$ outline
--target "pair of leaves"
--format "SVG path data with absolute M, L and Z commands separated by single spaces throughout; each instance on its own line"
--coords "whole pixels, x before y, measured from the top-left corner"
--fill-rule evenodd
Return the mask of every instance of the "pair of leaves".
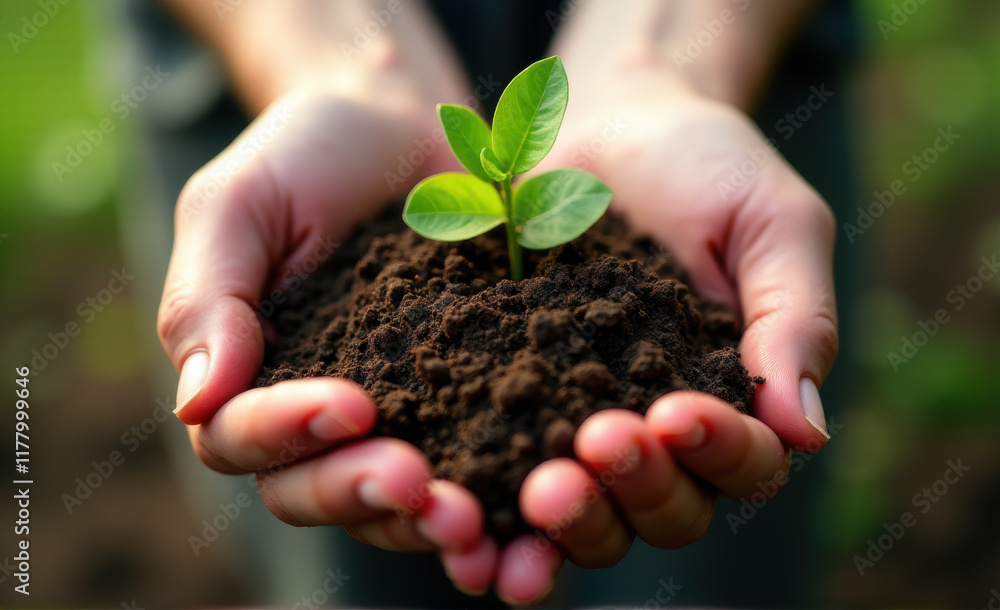
M 578 237 L 604 213 L 611 199 L 611 190 L 594 176 L 580 169 L 559 169 L 526 180 L 514 193 L 509 212 L 493 182 L 509 184 L 512 176 L 535 168 L 552 148 L 562 122 L 568 99 L 568 82 L 559 57 L 552 57 L 532 64 L 511 81 L 499 100 L 492 131 L 478 114 L 463 106 L 439 104 L 438 114 L 450 146 L 458 160 L 472 174 L 444 173 L 420 182 L 408 196 L 403 219 L 414 231 L 427 238 L 444 241 L 469 239 L 507 222 L 514 224 L 518 245 L 532 249 L 550 248 Z
M 554 247 L 578 237 L 604 213 L 611 199 L 611 190 L 594 176 L 579 168 L 562 168 L 527 179 L 513 194 L 512 221 L 517 229 L 517 241 L 521 246 L 531 249 L 544 249 Z M 501 197 L 494 186 L 468 174 L 453 172 L 431 177 L 422 182 L 407 201 L 406 223 L 417 233 L 430 239 L 449 241 L 470 239 L 508 221 Z
M 538 165 L 553 146 L 563 119 L 568 101 L 568 84 L 565 71 L 559 57 L 552 57 L 533 64 L 515 77 L 502 94 L 496 110 L 492 132 L 480 116 L 470 109 L 460 105 L 442 104 L 438 106 L 438 114 L 449 143 L 456 157 L 468 171 L 485 181 L 500 181 L 505 177 L 526 172 Z M 493 166 L 494 171 L 488 173 L 485 168 Z

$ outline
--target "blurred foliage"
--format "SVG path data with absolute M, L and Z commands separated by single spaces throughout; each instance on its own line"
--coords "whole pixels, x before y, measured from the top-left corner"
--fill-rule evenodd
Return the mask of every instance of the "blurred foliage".
M 866 206 L 894 180 L 902 180 L 907 189 L 860 240 L 869 249 L 873 286 L 860 305 L 862 324 L 856 329 L 858 352 L 850 355 L 867 366 L 874 376 L 872 387 L 882 408 L 904 411 L 910 416 L 925 417 L 931 425 L 964 425 L 965 420 L 1000 419 L 991 399 L 998 387 L 990 370 L 1000 354 L 1000 321 L 995 315 L 1000 277 L 988 282 L 959 310 L 948 294 L 977 273 L 981 257 L 1000 253 L 1000 216 L 995 197 L 1000 180 L 993 169 L 1000 164 L 1000 112 L 1000 4 L 988 1 L 958 3 L 883 0 L 856 3 L 866 56 L 858 78 L 859 163 L 865 187 L 859 205 Z M 909 361 L 894 368 L 888 357 L 889 352 L 900 354 L 904 337 L 912 338 L 940 307 L 947 311 L 950 319 Z M 945 152 L 925 153 L 941 130 L 951 129 L 960 137 Z M 923 156 L 924 169 L 912 159 Z
M 839 603 L 898 604 L 901 592 L 891 591 L 893 578 L 860 580 L 850 558 L 864 553 L 868 540 L 885 533 L 882 527 L 912 508 L 912 495 L 941 474 L 936 471 L 945 460 L 970 455 L 1000 420 L 996 363 L 1000 358 L 1000 274 L 975 291 L 982 258 L 1000 254 L 1000 209 L 997 205 L 1000 115 L 1000 4 L 991 1 L 949 2 L 880 0 L 854 2 L 863 43 L 863 60 L 856 75 L 857 158 L 863 186 L 857 205 L 866 207 L 896 179 L 908 189 L 850 246 L 840 233 L 840 247 L 864 247 L 869 285 L 856 307 L 860 324 L 851 331 L 855 350 L 840 357 L 853 359 L 864 372 L 844 419 L 845 431 L 829 448 L 827 468 L 832 478 L 820 502 L 820 529 L 833 555 L 831 581 L 857 590 L 853 593 L 831 584 Z M 881 573 L 918 573 L 933 551 L 919 545 L 945 526 L 931 513 L 905 544 L 911 550 L 888 553 Z M 955 599 L 988 598 L 988 582 L 963 587 L 940 579 L 932 597 L 921 597 L 924 585 L 915 584 L 909 594 L 922 605 L 955 604 Z M 970 522 L 947 538 L 950 550 L 974 548 L 992 525 Z M 940 308 L 948 318 L 906 362 L 890 362 L 889 352 L 902 355 L 903 342 L 917 340 Z M 1000 458 L 995 450 L 978 465 L 978 483 L 962 483 L 969 498 L 997 483 L 982 468 Z M 945 151 L 928 152 L 940 130 L 961 134 Z M 958 286 L 969 284 L 971 298 L 956 298 Z M 857 214 L 839 221 L 857 223 Z

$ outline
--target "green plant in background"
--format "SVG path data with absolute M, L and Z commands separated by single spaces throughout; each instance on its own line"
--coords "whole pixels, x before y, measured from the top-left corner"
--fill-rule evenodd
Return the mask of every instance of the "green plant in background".
M 556 169 L 525 180 L 515 191 L 512 186 L 513 177 L 535 168 L 552 148 L 564 116 L 568 99 L 568 78 L 559 57 L 551 57 L 532 64 L 513 79 L 501 95 L 494 118 L 492 130 L 473 110 L 460 105 L 438 104 L 437 111 L 450 147 L 458 160 L 471 174 L 448 172 L 429 177 L 416 185 L 407 198 L 403 213 L 405 223 L 422 237 L 442 241 L 457 241 L 475 237 L 501 224 L 506 224 L 511 276 L 516 282 L 522 278 L 521 248 L 546 249 L 565 243 L 581 235 L 604 214 L 612 197 L 612 190 L 592 174 L 577 168 Z

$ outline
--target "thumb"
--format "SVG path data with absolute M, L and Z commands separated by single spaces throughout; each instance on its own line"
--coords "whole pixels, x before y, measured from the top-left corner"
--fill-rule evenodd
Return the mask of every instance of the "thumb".
M 838 347 L 837 322 L 832 273 L 832 264 L 835 224 L 831 211 L 815 192 L 796 176 L 791 187 L 786 182 L 778 193 L 759 188 L 750 194 L 747 204 L 737 211 L 727 261 L 734 271 L 746 327 L 740 348 L 744 363 L 751 375 L 760 375 L 767 381 L 758 387 L 755 397 L 756 416 L 770 427 L 787 446 L 810 452 L 818 450 L 829 440 L 818 387 L 831 369 Z
M 175 413 L 185 424 L 194 425 L 206 421 L 229 399 L 248 388 L 261 365 L 264 345 L 261 327 L 254 303 L 262 293 L 270 271 L 283 247 L 282 213 L 267 213 L 277 201 L 274 186 L 260 164 L 244 166 L 236 173 L 223 170 L 223 155 L 195 174 L 182 191 L 176 208 L 174 244 L 158 314 L 157 329 L 163 347 L 180 375 Z

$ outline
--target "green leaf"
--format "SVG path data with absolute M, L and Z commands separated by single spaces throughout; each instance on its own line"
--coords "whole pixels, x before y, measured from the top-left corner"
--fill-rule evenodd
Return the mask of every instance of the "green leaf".
M 537 165 L 552 148 L 563 119 L 568 99 L 568 88 L 567 77 L 561 61 L 558 57 L 550 57 L 531 65 L 515 77 L 501 95 L 494 118 L 492 148 L 504 173 L 518 174 L 528 171 Z
M 491 134 L 490 129 L 479 115 L 470 109 L 464 106 L 450 104 L 438 104 L 437 108 L 438 116 L 443 128 L 448 143 L 455 156 L 467 170 L 484 181 L 490 181 L 490 178 L 483 169 L 480 163 L 480 150 L 491 145 Z
M 506 218 L 503 204 L 499 194 L 491 184 L 469 174 L 450 172 L 429 177 L 417 184 L 407 197 L 403 212 L 404 222 L 417 233 L 425 238 L 442 241 L 457 241 L 475 237 L 505 222 Z
M 604 214 L 612 198 L 612 190 L 592 174 L 577 168 L 565 168 L 544 173 L 526 181 L 515 191 L 513 199 L 513 220 L 518 232 L 518 242 L 524 247 L 532 249 L 546 249 L 565 243 L 580 236 Z
M 499 163 L 495 155 L 491 149 L 487 147 L 482 149 L 480 156 L 480 161 L 482 168 L 492 181 L 501 182 L 511 176 L 503 172 L 499 167 Z

